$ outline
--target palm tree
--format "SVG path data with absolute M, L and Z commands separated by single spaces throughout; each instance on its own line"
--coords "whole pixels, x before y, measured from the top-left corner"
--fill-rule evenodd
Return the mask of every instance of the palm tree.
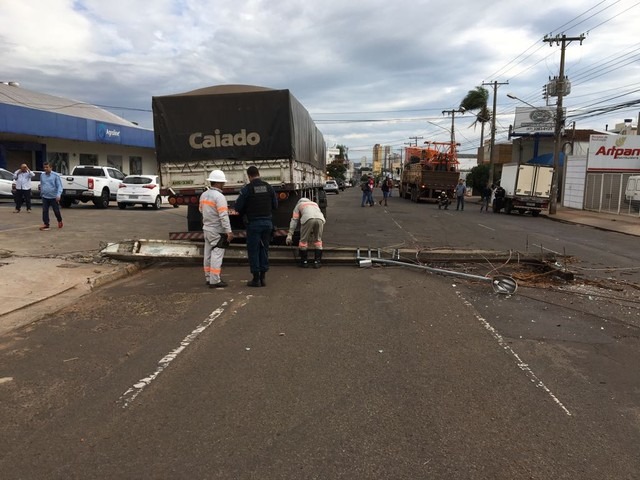
M 480 148 L 483 148 L 484 138 L 484 125 L 491 120 L 492 113 L 488 109 L 489 91 L 481 86 L 479 86 L 474 89 L 469 91 L 460 104 L 460 108 L 469 111 L 476 111 L 476 119 L 472 124 L 474 127 L 479 121 L 481 124 L 481 129 Z

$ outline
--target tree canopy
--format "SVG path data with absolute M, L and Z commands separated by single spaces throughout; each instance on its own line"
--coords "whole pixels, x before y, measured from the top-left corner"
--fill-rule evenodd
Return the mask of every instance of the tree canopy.
M 480 189 L 487 185 L 489 178 L 489 165 L 484 164 L 482 165 L 478 165 L 473 167 L 466 177 L 466 182 L 467 186 L 478 189 Z
M 488 104 L 489 94 L 488 90 L 481 86 L 479 86 L 474 89 L 469 91 L 460 104 L 460 108 L 469 111 L 475 111 L 476 119 L 472 125 L 476 125 L 478 122 L 483 125 L 491 120 L 491 113 L 488 109 Z

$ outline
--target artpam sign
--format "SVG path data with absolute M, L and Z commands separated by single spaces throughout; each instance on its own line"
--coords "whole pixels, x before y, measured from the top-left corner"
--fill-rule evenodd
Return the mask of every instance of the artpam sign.
M 640 171 L 640 136 L 635 135 L 631 136 L 615 135 L 590 135 L 589 150 L 587 168 L 588 171 Z

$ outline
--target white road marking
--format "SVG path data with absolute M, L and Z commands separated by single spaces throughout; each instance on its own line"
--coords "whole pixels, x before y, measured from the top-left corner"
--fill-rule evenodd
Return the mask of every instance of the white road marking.
M 572 414 L 556 396 L 537 376 L 531 369 L 508 344 L 492 325 L 477 312 L 471 303 L 464 298 L 459 292 L 456 292 L 466 305 L 472 308 L 476 317 L 480 322 L 491 334 L 502 348 L 515 359 L 517 365 L 527 376 L 536 387 L 540 388 L 549 395 L 552 399 L 568 416 L 572 416 Z
M 223 302 L 222 306 L 213 311 L 202 323 L 181 341 L 179 346 L 167 354 L 158 362 L 158 366 L 153 373 L 141 379 L 119 397 L 118 403 L 122 404 L 122 408 L 129 406 L 133 401 L 142 391 L 146 387 L 162 373 L 177 356 L 183 351 L 203 332 L 225 311 L 225 306 L 227 306 L 227 302 Z
M 495 231 L 495 229 L 482 224 L 477 224 L 480 226 L 484 228 L 488 229 L 492 231 Z
M 540 249 L 548 251 L 558 255 L 563 255 L 562 253 L 558 252 L 555 251 L 537 244 L 532 244 L 533 247 L 539 247 Z
M 413 242 L 417 243 L 417 238 L 410 232 L 406 230 L 392 217 L 392 220 L 398 228 L 404 231 L 410 237 Z

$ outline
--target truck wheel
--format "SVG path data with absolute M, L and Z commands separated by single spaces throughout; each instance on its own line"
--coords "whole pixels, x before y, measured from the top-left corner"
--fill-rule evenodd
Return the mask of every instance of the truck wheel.
M 533 217 L 537 217 L 540 213 L 541 212 L 537 210 L 533 210 L 532 209 L 531 214 Z
M 160 196 L 157 196 L 153 205 L 153 209 L 155 210 L 159 210 L 161 207 L 161 205 L 162 201 Z
M 101 196 L 97 199 L 93 201 L 93 202 L 96 207 L 96 208 L 103 209 L 108 208 L 110 198 L 108 189 L 104 189 L 101 193 Z
M 60 203 L 60 205 L 64 208 L 70 208 L 72 204 L 73 203 L 71 199 L 63 198 L 61 198 Z
M 123 210 L 126 209 L 127 205 L 126 203 L 119 202 L 117 205 L 119 209 Z

